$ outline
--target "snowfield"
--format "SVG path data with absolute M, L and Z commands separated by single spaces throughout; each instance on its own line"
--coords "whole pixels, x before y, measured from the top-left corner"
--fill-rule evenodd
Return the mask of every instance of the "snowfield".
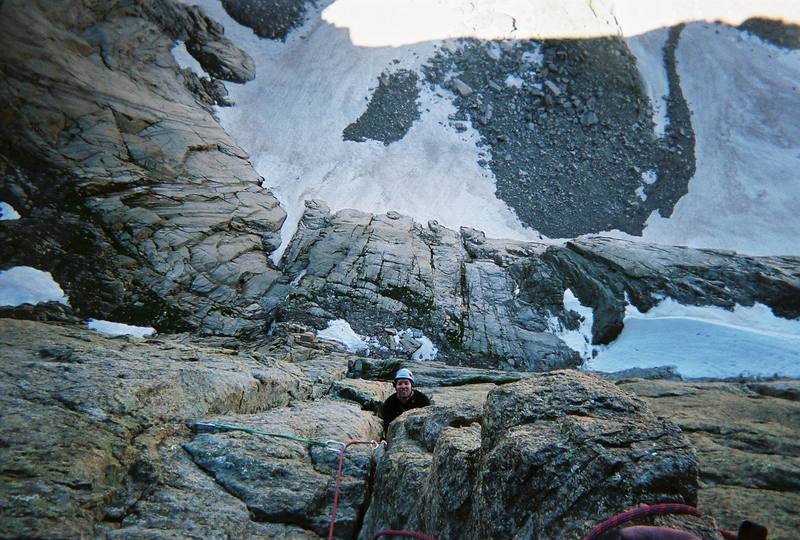
M 469 226 L 485 231 L 488 237 L 541 241 L 539 233 L 523 227 L 507 204 L 495 196 L 495 180 L 490 170 L 476 164 L 488 155 L 472 125 L 457 133 L 446 119 L 453 111 L 451 93 L 422 90 L 419 99 L 420 117 L 401 141 L 388 145 L 373 141 L 358 143 L 342 140 L 342 129 L 362 114 L 378 78 L 387 66 L 415 71 L 440 48 L 457 47 L 457 39 L 467 37 L 489 40 L 543 38 L 585 38 L 622 34 L 634 54 L 653 107 L 656 135 L 661 135 L 669 122 L 664 104 L 668 88 L 662 53 L 669 26 L 685 23 L 676 52 L 681 88 L 691 110 L 697 170 L 671 216 L 651 215 L 641 239 L 648 242 L 737 251 L 752 255 L 800 255 L 800 150 L 800 50 L 784 50 L 733 27 L 754 16 L 800 22 L 800 3 L 791 1 L 747 2 L 743 1 L 669 2 L 607 1 L 603 2 L 495 0 L 472 5 L 455 0 L 340 0 L 325 3 L 283 42 L 264 41 L 229 18 L 217 0 L 202 0 L 203 9 L 226 26 L 227 34 L 256 60 L 258 77 L 247 85 L 229 85 L 236 107 L 216 110 L 224 127 L 252 156 L 254 164 L 288 212 L 282 246 L 272 257 L 277 261 L 295 229 L 305 199 L 322 198 L 335 210 L 354 208 L 379 214 L 393 209 L 424 223 L 431 218 L 450 228 Z M 778 320 L 762 306 L 725 310 L 688 308 L 666 302 L 646 315 L 630 311 L 623 334 L 586 363 L 592 369 L 610 370 L 671 364 L 687 377 L 729 377 L 743 374 L 800 376 L 800 322 Z M 589 350 L 585 322 L 580 332 L 562 337 L 585 356 Z M 598 231 L 611 236 L 633 238 L 618 231 Z M 642 181 L 653 182 L 645 170 Z

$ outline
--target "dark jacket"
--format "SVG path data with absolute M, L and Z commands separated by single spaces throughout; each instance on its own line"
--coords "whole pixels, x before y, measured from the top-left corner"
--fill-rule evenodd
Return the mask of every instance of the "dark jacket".
M 383 405 L 382 411 L 385 429 L 388 429 L 389 424 L 402 413 L 409 410 L 430 405 L 430 399 L 419 391 L 414 389 L 412 396 L 405 404 L 401 403 L 396 393 L 392 394 L 389 398 L 386 399 Z

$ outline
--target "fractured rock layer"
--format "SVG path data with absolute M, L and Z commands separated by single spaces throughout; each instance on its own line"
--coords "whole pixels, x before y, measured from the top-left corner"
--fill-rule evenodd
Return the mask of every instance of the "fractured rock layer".
M 446 359 L 476 366 L 538 371 L 579 365 L 579 357 L 553 334 L 554 319 L 567 328 L 577 328 L 579 316 L 563 307 L 564 290 L 571 289 L 580 301 L 594 310 L 592 343 L 608 343 L 621 332 L 627 302 L 646 312 L 665 296 L 685 304 L 721 306 L 728 309 L 757 302 L 770 306 L 775 314 L 790 318 L 800 317 L 800 263 L 796 257 L 747 257 L 728 252 L 662 246 L 598 237 L 583 237 L 562 246 L 486 239 L 482 232 L 464 228 L 458 233 L 432 222 L 425 227 L 397 214 L 373 215 L 355 211 L 342 211 L 332 215 L 323 202 L 311 201 L 281 264 L 284 271 L 298 282 L 276 313 L 279 319 L 305 322 L 320 329 L 331 318 L 347 318 L 361 335 L 386 336 L 386 328 L 418 327 L 435 341 Z

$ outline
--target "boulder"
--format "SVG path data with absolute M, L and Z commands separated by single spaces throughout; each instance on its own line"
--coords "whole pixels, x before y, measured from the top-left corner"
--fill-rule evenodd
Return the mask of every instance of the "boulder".
M 269 538 L 279 540 L 317 540 L 320 536 L 290 524 L 259 522 L 251 519 L 251 511 L 244 502 L 220 487 L 211 476 L 197 466 L 178 442 L 166 441 L 159 451 L 159 458 L 163 464 L 159 481 L 137 502 L 135 510 L 121 517 L 117 528 L 106 531 L 106 537 L 112 539 L 149 539 L 176 538 L 190 536 L 206 538 L 234 537 L 239 538 Z
M 199 434 L 183 446 L 192 460 L 228 492 L 244 502 L 256 522 L 291 524 L 324 537 L 328 531 L 334 497 L 340 447 L 325 448 L 282 438 L 266 437 L 240 432 L 226 432 L 218 434 Z M 225 424 L 238 423 L 257 430 L 295 436 L 316 441 L 338 440 L 344 444 L 352 440 L 367 441 L 381 438 L 382 425 L 378 417 L 361 411 L 358 406 L 337 401 L 317 400 L 257 415 L 201 419 Z M 336 538 L 350 538 L 356 533 L 363 509 L 368 500 L 371 466 L 371 450 L 368 445 L 348 447 L 343 468 L 335 528 Z
M 594 525 L 610 515 L 641 503 L 669 502 L 697 503 L 697 464 L 693 449 L 678 427 L 653 415 L 642 400 L 619 391 L 613 384 L 593 376 L 569 370 L 540 374 L 490 390 L 482 409 L 469 402 L 414 410 L 394 421 L 389 431 L 389 448 L 377 467 L 373 499 L 364 521 L 361 538 L 385 528 L 423 531 L 437 538 L 580 538 Z

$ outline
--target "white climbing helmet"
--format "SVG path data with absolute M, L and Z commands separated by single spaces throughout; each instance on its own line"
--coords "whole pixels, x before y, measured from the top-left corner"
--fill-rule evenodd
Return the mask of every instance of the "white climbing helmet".
M 396 372 L 394 379 L 395 382 L 399 379 L 406 379 L 410 380 L 412 384 L 415 382 L 414 376 L 410 369 L 402 368 Z

